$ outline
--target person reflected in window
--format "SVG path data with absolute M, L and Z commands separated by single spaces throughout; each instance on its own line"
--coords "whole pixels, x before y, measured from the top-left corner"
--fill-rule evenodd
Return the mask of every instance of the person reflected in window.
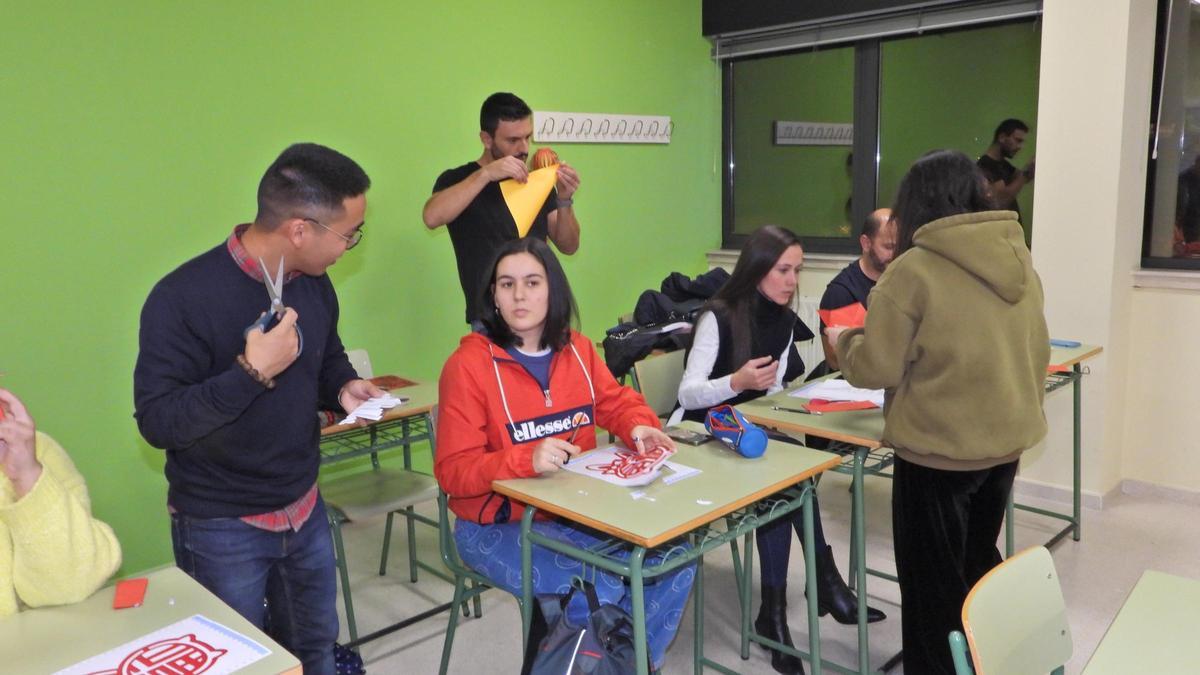
M 10 391 L 0 388 L 0 618 L 26 608 L 74 603 L 85 599 L 103 585 L 120 565 L 122 559 L 120 546 L 110 526 L 92 516 L 88 492 L 84 480 L 63 448 L 50 436 L 36 429 L 36 424 L 21 401 Z
M 1010 118 L 1001 122 L 994 131 L 993 141 L 984 154 L 978 158 L 977 164 L 986 179 L 996 209 L 1016 211 L 1021 222 L 1021 216 L 1017 198 L 1022 189 L 1034 180 L 1035 161 L 1031 159 L 1020 171 L 1009 160 L 1013 158 L 1022 150 L 1029 128 L 1022 120 Z
M 722 404 L 738 404 L 781 391 L 787 382 L 799 378 L 805 369 L 794 342 L 813 339 L 813 335 L 790 307 L 795 294 L 804 252 L 794 232 L 769 224 L 758 229 L 747 240 L 730 277 L 698 317 L 679 392 L 683 419 L 702 421 L 710 408 Z M 789 646 L 793 644 L 787 622 L 786 592 L 792 529 L 802 536 L 802 513 L 798 511 L 755 530 L 761 577 L 761 605 L 754 627 L 759 634 Z M 820 614 L 832 613 L 836 621 L 845 624 L 857 624 L 858 600 L 841 577 L 823 533 L 819 506 L 814 493 L 814 536 Z M 772 649 L 772 667 L 779 673 L 803 673 L 802 660 Z M 868 607 L 868 622 L 886 619 L 883 612 Z
M 1174 234 L 1172 250 L 1172 256 L 1176 258 L 1200 258 L 1200 155 L 1197 156 L 1193 163 L 1179 175 L 1178 180 Z
M 842 374 L 853 386 L 885 390 L 883 444 L 895 450 L 892 502 L 894 550 L 901 595 L 904 672 L 926 675 L 952 674 L 954 670 L 946 635 L 961 628 L 961 607 L 972 586 L 1002 560 L 996 544 L 1021 453 L 1045 437 L 1047 427 L 1042 405 L 1050 350 L 1042 288 L 1020 226 L 1010 211 L 994 211 L 982 177 L 966 154 L 939 149 L 920 158 L 901 181 L 893 211 L 898 227 L 898 255 L 872 291 L 864 328 L 829 327 L 827 336 L 837 349 Z

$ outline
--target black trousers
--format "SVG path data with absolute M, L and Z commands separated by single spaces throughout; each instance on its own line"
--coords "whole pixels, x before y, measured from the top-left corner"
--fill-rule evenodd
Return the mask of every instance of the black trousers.
M 950 471 L 928 468 L 897 458 L 894 465 L 894 482 L 892 499 L 894 547 L 901 597 L 903 659 L 905 672 L 917 675 L 954 675 L 947 637 L 951 630 L 962 630 L 961 609 L 968 592 L 979 579 L 1003 560 L 996 545 L 1018 463 L 1013 462 L 978 471 Z

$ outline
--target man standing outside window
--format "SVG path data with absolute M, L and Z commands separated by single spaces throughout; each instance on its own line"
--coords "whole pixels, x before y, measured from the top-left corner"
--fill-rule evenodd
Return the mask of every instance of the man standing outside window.
M 436 180 L 432 194 L 423 208 L 423 221 L 430 230 L 447 225 L 455 254 L 460 282 L 466 302 L 466 321 L 472 324 L 477 318 L 477 309 L 473 305 L 482 290 L 484 272 L 496 250 L 505 242 L 519 238 L 517 226 L 504 200 L 498 181 L 513 179 L 524 182 L 529 172 L 526 163 L 533 130 L 532 111 L 523 100 L 511 93 L 499 92 L 488 97 L 481 107 L 479 136 L 484 149 L 478 159 L 445 171 Z M 547 198 L 527 235 L 550 241 L 564 254 L 573 254 L 579 248 L 580 226 L 573 208 L 573 197 L 580 184 L 579 174 L 567 164 L 560 163 L 557 173 L 556 187 Z
M 990 191 L 997 209 L 1017 211 L 1019 222 L 1021 219 L 1017 197 L 1025 185 L 1033 182 L 1035 163 L 1032 158 L 1020 171 L 1009 161 L 1021 151 L 1030 127 L 1022 121 L 1012 117 L 1001 122 L 994 132 L 992 143 L 984 154 L 978 159 L 977 164 L 988 182 Z
M 237 226 L 222 243 L 177 268 L 154 286 L 141 314 L 140 347 L 134 374 L 135 415 L 141 433 L 151 445 L 166 450 L 166 472 L 175 564 L 302 660 L 305 673 L 334 674 L 333 646 L 338 634 L 335 565 L 325 508 L 317 487 L 319 452 L 318 409 L 352 409 L 381 390 L 355 375 L 337 332 L 339 304 L 326 270 L 362 239 L 369 178 L 353 160 L 325 146 L 299 143 L 284 150 L 261 178 L 255 222 Z M 281 287 L 285 308 L 264 326 L 257 322 L 271 303 L 264 282 L 264 269 Z

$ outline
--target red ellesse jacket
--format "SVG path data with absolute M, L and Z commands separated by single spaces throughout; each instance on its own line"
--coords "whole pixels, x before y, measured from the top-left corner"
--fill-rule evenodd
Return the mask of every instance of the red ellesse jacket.
M 638 392 L 617 383 L 590 341 L 573 330 L 569 344 L 552 356 L 548 397 L 534 377 L 507 352 L 482 334 L 472 333 L 462 338 L 459 348 L 446 361 L 439 382 L 439 407 L 434 471 L 442 488 L 450 497 L 449 506 L 458 517 L 485 524 L 519 520 L 524 506 L 491 491 L 492 480 L 537 476 L 532 465 L 532 451 L 542 439 L 553 436 L 567 440 L 575 426 L 581 427 L 573 442 L 585 451 L 596 447 L 596 424 L 618 435 L 631 448 L 631 430 L 639 424 L 660 428 L 659 420 Z

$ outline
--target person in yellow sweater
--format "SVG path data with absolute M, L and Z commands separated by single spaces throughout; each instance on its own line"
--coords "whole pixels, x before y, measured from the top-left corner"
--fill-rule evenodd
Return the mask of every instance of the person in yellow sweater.
M 73 603 L 88 597 L 109 579 L 121 562 L 120 546 L 111 528 L 92 516 L 85 482 L 64 450 L 52 437 L 37 431 L 34 421 L 18 398 L 0 387 L 0 617 L 11 615 L 24 608 Z

